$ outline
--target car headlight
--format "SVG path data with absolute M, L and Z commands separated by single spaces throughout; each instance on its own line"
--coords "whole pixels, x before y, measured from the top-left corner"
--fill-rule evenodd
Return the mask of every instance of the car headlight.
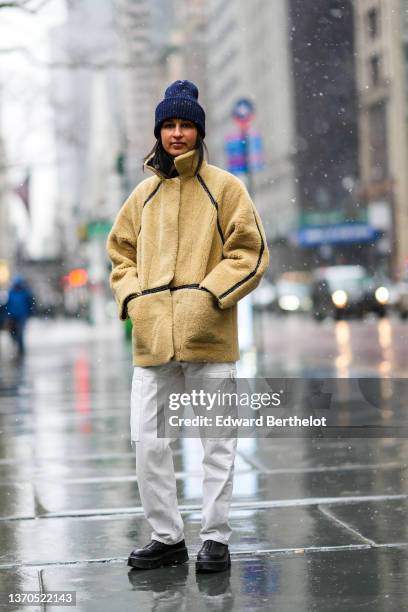
M 375 299 L 381 304 L 385 304 L 388 302 L 389 298 L 389 291 L 386 287 L 382 286 L 376 289 L 375 294 Z
M 300 301 L 298 297 L 294 295 L 288 295 L 284 296 L 281 296 L 278 301 L 279 305 L 282 310 L 290 311 L 294 311 L 298 310 L 300 305 Z
M 336 307 L 341 308 L 345 307 L 347 303 L 348 299 L 347 293 L 343 290 L 337 290 L 333 292 L 332 296 L 332 300 Z

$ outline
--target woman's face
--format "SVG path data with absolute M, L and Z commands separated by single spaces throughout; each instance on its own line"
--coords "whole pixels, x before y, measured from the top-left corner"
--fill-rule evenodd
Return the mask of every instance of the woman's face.
M 173 156 L 177 156 L 187 152 L 195 148 L 197 137 L 197 128 L 193 122 L 186 120 L 174 118 L 174 119 L 165 120 L 161 127 L 161 139 L 163 147 L 167 153 Z

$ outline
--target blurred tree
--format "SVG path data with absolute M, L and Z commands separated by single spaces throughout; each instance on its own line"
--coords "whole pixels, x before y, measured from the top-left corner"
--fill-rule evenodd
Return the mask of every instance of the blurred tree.
M 22 10 L 26 12 L 32 13 L 36 13 L 46 4 L 51 0 L 12 0 L 6 1 L 0 0 L 0 9 L 17 9 Z

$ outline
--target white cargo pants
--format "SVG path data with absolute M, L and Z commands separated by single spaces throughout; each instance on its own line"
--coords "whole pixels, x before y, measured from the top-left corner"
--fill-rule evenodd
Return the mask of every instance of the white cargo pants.
M 134 366 L 131 399 L 131 439 L 136 449 L 136 473 L 140 497 L 146 518 L 152 530 L 151 538 L 167 544 L 177 543 L 184 538 L 184 525 L 178 506 L 172 449 L 172 444 L 177 438 L 157 437 L 157 409 L 158 377 L 162 388 L 163 377 L 168 377 L 171 392 L 185 392 L 185 378 L 194 377 L 231 379 L 235 385 L 236 367 L 235 362 L 219 363 L 201 363 L 172 361 L 158 366 L 144 367 Z M 233 487 L 234 464 L 237 442 L 236 435 L 228 438 L 200 438 L 203 448 L 203 501 L 200 537 L 203 541 L 211 539 L 227 544 L 232 532 L 228 522 L 228 516 Z

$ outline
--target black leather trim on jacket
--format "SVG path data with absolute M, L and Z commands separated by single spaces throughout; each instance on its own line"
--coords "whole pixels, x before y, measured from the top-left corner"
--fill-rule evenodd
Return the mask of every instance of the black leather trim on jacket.
M 149 195 L 146 199 L 143 204 L 143 208 L 154 196 L 156 194 L 162 183 L 162 181 L 160 181 L 158 185 L 156 187 Z
M 218 215 L 219 207 L 218 209 L 218 204 L 209 189 L 204 180 L 200 174 L 197 174 L 197 178 L 200 183 L 207 194 L 212 204 L 215 208 L 217 212 L 217 226 L 220 237 L 223 244 L 225 242 L 222 230 L 219 221 Z
M 208 289 L 204 287 L 200 287 L 198 283 L 194 283 L 192 284 L 186 284 L 172 287 L 168 285 L 165 285 L 149 289 L 144 289 L 141 293 L 137 294 L 131 294 L 127 297 L 125 301 L 125 306 L 130 299 L 153 293 L 155 293 L 166 290 L 175 291 L 185 289 L 195 289 L 212 293 Z
M 200 287 L 198 283 L 193 283 L 195 284 L 187 284 L 173 287 L 169 287 L 170 289 L 170 291 L 175 291 L 183 289 L 190 289 L 188 288 L 202 290 L 206 291 L 210 293 L 209 290 L 203 287 Z
M 153 191 L 152 191 L 146 199 L 143 204 L 143 209 L 147 203 L 152 199 L 159 189 L 163 181 L 160 181 Z M 139 237 L 141 229 L 141 222 L 140 225 L 138 233 L 138 237 Z
M 265 244 L 255 215 L 254 214 L 255 221 L 259 234 L 261 240 L 261 244 L 260 251 L 256 265 L 253 271 L 248 274 L 245 278 L 235 284 L 229 289 L 222 293 L 217 299 L 221 299 L 233 292 L 236 289 L 242 285 L 255 275 L 259 267 L 265 247 Z
M 168 285 L 165 285 L 161 286 L 149 289 L 146 289 L 142 291 L 141 295 L 144 295 L 158 292 L 163 291 L 169 289 L 169 287 Z
M 130 300 L 134 298 L 139 297 L 140 294 L 135 293 L 131 293 L 133 294 L 129 294 L 125 299 L 122 308 L 122 319 L 127 311 L 127 305 Z

